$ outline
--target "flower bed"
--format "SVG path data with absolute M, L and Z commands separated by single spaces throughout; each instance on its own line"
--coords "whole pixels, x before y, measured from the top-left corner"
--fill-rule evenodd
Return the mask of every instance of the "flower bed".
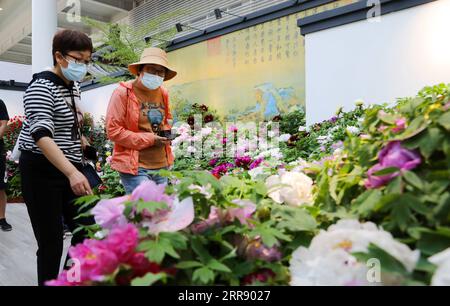
M 148 183 L 142 184 L 131 196 L 124 196 L 118 175 L 111 170 L 107 161 L 110 151 L 104 152 L 104 162 L 98 166 L 103 173 L 105 182 L 98 195 L 81 199 L 80 206 L 95 206 L 91 211 L 98 223 L 88 229 L 92 237 L 70 251 L 77 264 L 49 285 L 142 285 L 165 284 L 188 285 L 432 285 L 450 284 L 448 273 L 450 266 L 450 87 L 446 85 L 425 88 L 414 98 L 400 99 L 395 106 L 379 105 L 366 107 L 360 102 L 352 112 L 339 111 L 335 117 L 309 128 L 305 127 L 304 114 L 301 110 L 275 118 L 268 125 L 279 124 L 280 134 L 272 134 L 280 142 L 280 147 L 240 149 L 237 135 L 242 131 L 238 126 L 228 126 L 224 129 L 213 124 L 201 127 L 199 136 L 188 132 L 192 125 L 178 126 L 179 138 L 174 141 L 174 152 L 179 157 L 173 170 L 160 172 L 172 182 L 167 188 Z M 231 143 L 237 146 L 230 156 L 218 154 Z M 209 110 L 197 106 L 202 113 L 202 125 Z M 81 276 L 73 282 L 68 282 L 75 275 Z M 190 113 L 182 120 L 188 120 L 194 114 Z

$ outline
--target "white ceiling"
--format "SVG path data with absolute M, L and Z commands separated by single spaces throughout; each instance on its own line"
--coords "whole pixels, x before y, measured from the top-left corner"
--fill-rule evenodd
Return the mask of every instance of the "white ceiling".
M 3 10 L 0 11 L 0 61 L 12 62 L 23 64 L 31 64 L 31 0 L 0 0 L 0 6 Z M 127 16 L 129 11 L 133 8 L 133 0 L 80 0 L 81 8 L 81 16 L 85 17 L 89 17 L 99 21 L 108 22 L 115 22 Z M 67 21 L 66 12 L 70 9 L 65 7 L 67 0 L 58 0 L 58 9 L 60 12 L 58 15 L 58 28 L 64 28 L 77 29 L 85 32 L 91 34 L 90 28 L 81 23 L 71 23 Z

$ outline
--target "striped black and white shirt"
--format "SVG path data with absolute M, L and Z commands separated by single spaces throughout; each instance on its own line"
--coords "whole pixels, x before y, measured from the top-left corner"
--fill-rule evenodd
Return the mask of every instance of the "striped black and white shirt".
M 81 142 L 75 120 L 75 113 L 72 106 L 74 101 L 75 105 L 79 105 L 80 99 L 80 88 L 78 83 L 68 86 L 55 74 L 48 71 L 35 75 L 24 95 L 24 107 L 26 120 L 25 121 L 19 139 L 19 150 L 24 151 L 30 151 L 37 154 L 43 154 L 36 142 L 43 137 L 51 137 L 62 151 L 68 160 L 75 163 L 82 163 L 82 149 Z M 77 108 L 78 120 L 83 120 Z

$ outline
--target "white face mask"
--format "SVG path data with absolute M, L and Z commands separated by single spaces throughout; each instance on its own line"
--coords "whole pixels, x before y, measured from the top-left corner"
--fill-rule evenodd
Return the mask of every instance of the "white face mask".
M 162 86 L 164 80 L 165 79 L 159 76 L 147 73 L 144 73 L 143 77 L 141 79 L 142 84 L 147 88 L 151 90 L 155 90 Z
M 65 78 L 69 80 L 70 81 L 74 81 L 78 82 L 82 81 L 85 77 L 87 73 L 87 65 L 85 64 L 77 63 L 73 61 L 65 60 L 69 63 L 67 68 L 61 67 L 61 70 Z

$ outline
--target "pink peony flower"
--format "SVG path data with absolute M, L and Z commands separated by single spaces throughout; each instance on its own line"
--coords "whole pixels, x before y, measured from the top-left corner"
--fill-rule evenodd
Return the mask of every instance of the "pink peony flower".
M 444 105 L 444 111 L 446 111 L 450 109 L 450 101 L 448 102 Z
M 122 204 L 130 198 L 126 196 L 118 198 L 105 200 L 100 201 L 92 210 L 96 223 L 100 225 L 103 228 L 107 229 L 111 229 L 116 226 L 120 225 L 124 225 L 128 222 L 123 214 L 126 205 Z
M 263 158 L 260 158 L 254 161 L 250 164 L 249 170 L 252 170 L 260 166 L 264 160 Z
M 197 223 L 191 226 L 191 231 L 195 234 L 200 234 L 207 231 L 208 230 L 220 226 L 222 221 L 221 213 L 220 209 L 212 205 L 208 219 L 205 220 Z
M 235 166 L 237 167 L 241 167 L 247 170 L 252 162 L 252 161 L 251 157 L 247 156 L 242 156 L 244 157 L 236 157 L 235 160 Z
M 388 129 L 389 128 L 385 125 L 381 125 L 378 129 L 378 132 L 382 133 Z
M 131 201 L 136 202 L 141 200 L 145 202 L 151 202 L 166 203 L 169 208 L 173 203 L 173 198 L 165 193 L 166 186 L 157 184 L 153 181 L 146 181 L 137 187 L 134 191 L 131 196 Z M 168 214 L 169 209 L 165 209 L 163 210 L 159 210 L 154 213 L 150 213 L 147 209 L 142 212 L 142 217 L 147 220 L 156 217 L 162 217 Z
M 270 248 L 263 244 L 259 238 L 255 240 L 250 242 L 245 251 L 245 257 L 249 260 L 255 260 L 257 259 L 269 262 L 280 261 L 282 257 L 282 255 L 277 246 L 274 246 Z
M 219 160 L 216 158 L 214 158 L 210 160 L 209 165 L 209 166 L 214 167 L 216 166 Z
M 211 173 L 217 178 L 219 178 L 228 173 L 228 171 L 234 167 L 234 165 L 230 163 L 223 163 L 225 164 L 221 164 L 213 169 Z
M 66 287 L 77 286 L 81 286 L 84 284 L 80 282 L 73 282 L 69 281 L 68 275 L 68 271 L 63 271 L 58 277 L 56 280 L 47 281 L 45 284 L 46 286 L 55 287 Z
M 381 187 L 389 183 L 394 178 L 400 175 L 402 171 L 412 170 L 422 163 L 420 153 L 408 150 L 402 147 L 400 142 L 396 141 L 388 144 L 379 154 L 379 163 L 372 167 L 368 172 L 368 179 L 365 184 L 367 189 L 373 189 Z M 400 170 L 397 172 L 382 176 L 376 176 L 374 174 L 384 169 L 393 167 L 397 168 Z
M 142 225 L 148 229 L 150 233 L 154 234 L 158 234 L 162 232 L 176 232 L 184 229 L 189 226 L 193 222 L 195 215 L 193 200 L 192 198 L 188 198 L 180 202 L 177 198 L 174 202 L 170 207 L 166 214 L 161 215 L 157 215 L 149 219 L 142 222 Z
M 191 226 L 191 231 L 195 234 L 200 234 L 210 229 L 232 223 L 237 219 L 243 225 L 251 226 L 251 225 L 248 221 L 256 210 L 256 205 L 250 201 L 246 200 L 236 200 L 232 202 L 240 207 L 235 207 L 229 208 L 225 210 L 212 206 L 209 214 L 208 219 L 197 223 Z
M 234 203 L 240 206 L 241 207 L 233 208 L 229 208 L 226 213 L 225 216 L 225 221 L 230 222 L 234 222 L 235 219 L 238 219 L 242 225 L 249 225 L 248 220 L 253 214 L 256 210 L 256 205 L 252 202 L 248 200 L 236 200 L 232 202 Z
M 113 229 L 106 239 L 104 241 L 105 246 L 111 251 L 115 254 L 120 263 L 124 263 L 128 261 L 134 254 L 136 250 L 138 243 L 139 235 L 138 230 L 135 226 L 131 224 L 127 224 L 126 226 L 117 227 Z
M 238 131 L 238 129 L 236 125 L 232 125 L 229 127 L 229 131 L 233 133 L 237 133 Z
M 69 254 L 72 259 L 77 260 L 80 264 L 80 278 L 81 282 L 92 281 L 102 281 L 105 275 L 112 274 L 117 269 L 119 262 L 115 253 L 108 249 L 103 241 L 93 240 L 86 240 L 85 242 L 69 249 Z
M 137 187 L 132 194 L 130 200 L 134 202 L 137 201 L 142 200 L 146 202 L 157 202 L 166 203 L 170 206 L 173 202 L 173 198 L 165 193 L 166 186 L 157 184 L 153 181 L 146 181 Z
M 394 133 L 398 133 L 403 131 L 404 129 L 405 131 L 407 121 L 406 120 L 405 118 L 399 118 L 401 119 L 397 119 L 395 123 L 396 125 L 394 129 L 393 130 Z

